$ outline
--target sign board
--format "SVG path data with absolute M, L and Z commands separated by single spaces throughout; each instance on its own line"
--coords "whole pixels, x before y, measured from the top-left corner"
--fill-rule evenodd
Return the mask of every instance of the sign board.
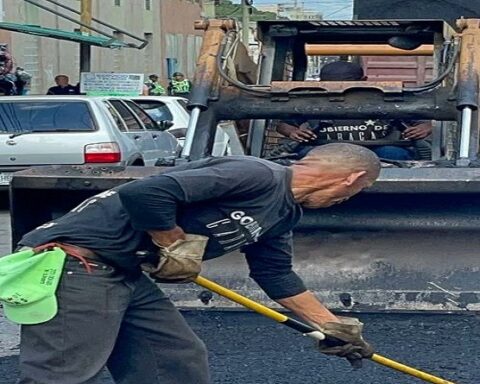
M 91 96 L 138 96 L 142 94 L 144 82 L 144 74 L 118 73 L 83 72 L 85 73 L 81 73 L 80 90 L 81 93 Z

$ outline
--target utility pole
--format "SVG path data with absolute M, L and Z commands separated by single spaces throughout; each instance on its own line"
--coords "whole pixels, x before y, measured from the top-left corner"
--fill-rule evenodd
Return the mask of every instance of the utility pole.
M 85 72 L 90 72 L 91 68 L 91 45 L 86 43 L 80 43 L 80 73 Z M 81 0 L 81 22 L 91 27 L 92 21 L 92 0 Z M 87 28 L 82 26 L 80 31 L 83 33 L 90 34 L 91 31 Z
M 250 13 L 250 8 L 251 0 L 242 0 L 242 4 L 241 2 L 242 8 L 242 41 L 247 48 L 249 47 L 249 35 Z

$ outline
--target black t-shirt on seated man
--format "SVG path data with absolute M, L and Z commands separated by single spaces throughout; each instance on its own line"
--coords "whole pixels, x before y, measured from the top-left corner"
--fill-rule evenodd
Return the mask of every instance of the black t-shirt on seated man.
M 430 159 L 431 153 L 430 146 L 423 140 L 412 140 L 403 138 L 403 131 L 409 127 L 423 123 L 423 121 L 385 120 L 370 118 L 366 119 L 346 120 L 341 119 L 331 120 L 315 120 L 299 119 L 283 121 L 287 124 L 298 127 L 307 122 L 307 128 L 314 132 L 317 137 L 306 142 L 300 142 L 288 139 L 273 153 L 273 157 L 284 152 L 294 154 L 296 158 L 301 159 L 316 146 L 337 142 L 347 142 L 368 147 L 380 157 L 395 160 Z M 420 152 L 419 147 L 424 148 Z
M 139 270 L 139 262 L 136 251 L 155 249 L 147 230 L 170 230 L 177 224 L 187 233 L 204 235 L 209 237 L 204 259 L 211 259 L 241 248 L 245 254 L 250 268 L 250 275 L 272 299 L 278 299 L 293 296 L 306 290 L 301 280 L 292 270 L 292 230 L 301 217 L 301 207 L 294 201 L 291 189 L 291 169 L 274 163 L 249 156 L 233 156 L 222 158 L 209 158 L 175 167 L 161 174 L 132 182 L 101 193 L 85 201 L 64 216 L 43 225 L 24 236 L 18 244 L 33 247 L 53 241 L 69 243 L 92 250 L 108 263 L 128 271 Z
M 407 127 L 398 122 L 376 119 L 338 120 L 288 120 L 284 123 L 297 126 L 307 122 L 310 129 L 317 135 L 317 139 L 310 141 L 307 145 L 323 144 L 332 142 L 347 141 L 354 144 L 369 145 L 385 145 L 387 141 L 393 145 L 403 143 L 410 143 L 406 140 L 402 140 L 401 131 Z M 417 123 L 411 123 L 412 126 Z

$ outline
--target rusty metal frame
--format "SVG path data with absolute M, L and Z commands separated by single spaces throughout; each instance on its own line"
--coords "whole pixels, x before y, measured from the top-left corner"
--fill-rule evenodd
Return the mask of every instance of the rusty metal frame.
M 343 82 L 327 81 L 271 81 L 271 92 L 282 91 L 289 91 L 312 89 L 323 90 L 328 93 L 335 94 L 340 94 L 355 89 L 372 89 L 380 91 L 386 94 L 401 94 L 403 91 L 403 85 L 401 81 L 382 82 L 376 81 L 347 81 Z
M 288 49 L 300 46 L 303 51 L 305 43 L 317 43 L 319 38 L 309 36 L 308 29 L 323 28 L 341 29 L 342 33 L 349 28 L 366 28 L 375 41 L 381 41 L 381 31 L 386 30 L 384 39 L 406 30 L 419 29 L 421 44 L 434 44 L 437 50 L 441 48 L 440 44 L 445 40 L 451 40 L 456 36 L 462 38 L 466 31 L 471 34 L 472 23 L 467 23 L 462 32 L 457 33 L 439 21 L 424 21 L 380 22 L 370 23 L 362 22 L 346 25 L 325 23 L 321 24 L 301 22 L 272 22 L 260 23 L 260 38 L 267 42 L 261 49 L 275 55 L 275 63 L 269 67 L 270 83 L 262 73 L 262 85 L 252 86 L 241 84 L 224 76 L 219 65 L 224 51 L 226 36 L 231 33 L 235 33 L 233 24 L 226 24 L 224 20 L 218 21 L 210 20 L 207 24 L 203 23 L 200 27 L 206 30 L 205 37 L 194 86 L 203 97 L 201 102 L 193 98 L 191 106 L 201 106 L 204 111 L 200 115 L 191 150 L 190 159 L 197 159 L 209 155 L 216 126 L 219 120 L 266 119 L 289 119 L 297 117 L 334 119 L 348 117 L 354 119 L 368 117 L 396 119 L 425 119 L 451 121 L 459 121 L 458 105 L 453 86 L 448 86 L 440 81 L 429 88 L 408 90 L 402 86 L 401 82 L 329 82 L 285 81 L 279 78 L 278 62 L 282 60 Z M 471 38 L 480 43 L 480 35 Z M 293 78 L 301 76 L 293 70 Z M 336 35 L 326 33 L 330 40 Z M 476 153 L 479 148 L 475 148 L 471 151 Z M 461 59 L 459 69 L 463 68 Z M 303 67 L 300 60 L 300 72 Z M 476 126 L 471 132 L 477 132 Z
M 433 55 L 434 47 L 432 44 L 424 44 L 417 48 L 412 50 L 406 50 L 393 47 L 387 44 L 362 44 L 364 45 L 356 44 L 305 44 L 305 52 L 307 56 L 321 56 L 357 55 L 366 56 L 370 55 L 379 56 L 429 56 Z

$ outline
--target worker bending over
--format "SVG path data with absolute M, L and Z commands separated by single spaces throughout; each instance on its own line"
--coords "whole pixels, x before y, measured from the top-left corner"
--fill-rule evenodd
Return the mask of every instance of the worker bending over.
M 195 335 L 179 312 L 151 279 L 142 273 L 142 266 L 156 279 L 163 282 L 191 281 L 199 274 L 201 261 L 215 258 L 239 249 L 245 254 L 251 276 L 269 297 L 329 335 L 333 335 L 345 343 L 343 347 L 330 347 L 320 342 L 320 352 L 341 356 L 356 362 L 372 355 L 373 349 L 361 337 L 361 323 L 353 319 L 347 321 L 332 314 L 305 286 L 301 279 L 292 269 L 292 230 L 301 218 L 303 208 L 323 208 L 342 202 L 373 184 L 379 174 L 380 164 L 375 154 L 366 148 L 343 143 L 325 145 L 314 149 L 294 165 L 286 167 L 254 157 L 238 156 L 204 159 L 175 167 L 161 174 L 131 182 L 99 194 L 85 201 L 64 216 L 47 223 L 27 234 L 21 240 L 18 246 L 35 248 L 54 243 L 64 249 L 68 256 L 57 291 L 58 313 L 50 320 L 39 324 L 22 326 L 20 360 L 21 376 L 19 384 L 61 384 L 94 383 L 105 365 L 117 383 L 210 384 L 207 353 L 204 343 Z M 146 260 L 141 255 L 160 254 L 159 260 Z

